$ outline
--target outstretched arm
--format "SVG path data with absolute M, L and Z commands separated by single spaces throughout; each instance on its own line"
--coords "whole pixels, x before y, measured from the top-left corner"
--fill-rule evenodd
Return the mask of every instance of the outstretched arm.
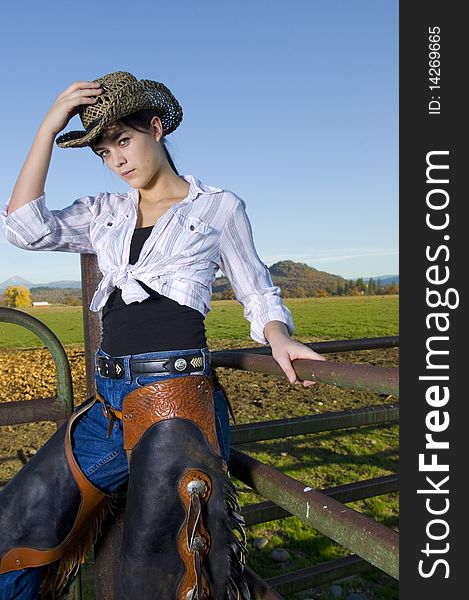
M 244 317 L 251 322 L 251 337 L 262 344 L 270 343 L 272 354 L 292 384 L 302 383 L 297 377 L 292 365 L 292 360 L 298 359 L 327 360 L 303 344 L 293 340 L 290 335 L 293 331 L 293 323 L 290 312 L 282 302 L 279 286 L 274 286 L 269 272 L 258 256 L 254 244 L 251 227 L 242 201 L 237 198 L 237 203 L 224 229 L 220 244 L 220 266 L 228 277 L 237 298 L 245 306 Z M 305 380 L 303 386 L 308 388 L 316 382 Z
M 308 347 L 292 339 L 289 334 L 286 325 L 279 321 L 269 321 L 264 328 L 264 334 L 272 349 L 272 355 L 285 373 L 291 384 L 298 384 L 303 383 L 303 387 L 309 387 L 316 382 L 306 380 L 302 381 L 297 377 L 292 365 L 292 361 L 297 359 L 326 360 L 323 356 L 317 353 Z

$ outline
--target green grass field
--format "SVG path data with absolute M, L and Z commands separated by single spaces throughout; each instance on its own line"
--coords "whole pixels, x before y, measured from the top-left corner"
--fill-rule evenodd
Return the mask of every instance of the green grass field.
M 284 302 L 292 312 L 294 322 L 296 327 L 294 337 L 307 338 L 313 341 L 332 339 L 344 339 L 393 335 L 398 335 L 399 296 L 371 296 L 369 297 L 345 297 L 288 299 Z M 209 341 L 213 339 L 240 340 L 249 339 L 249 324 L 243 317 L 243 307 L 236 301 L 213 301 L 212 309 L 206 320 L 206 328 Z M 42 321 L 56 334 L 63 345 L 83 343 L 83 324 L 81 307 L 51 307 L 45 308 L 31 308 L 24 311 Z M 13 347 L 26 348 L 44 345 L 35 335 L 18 326 L 7 323 L 0 323 L 0 347 Z

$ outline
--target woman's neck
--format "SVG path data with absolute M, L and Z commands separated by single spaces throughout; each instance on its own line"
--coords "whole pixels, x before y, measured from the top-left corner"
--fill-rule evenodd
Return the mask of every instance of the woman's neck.
M 156 224 L 154 223 L 161 217 L 175 204 L 180 203 L 188 194 L 190 184 L 173 172 L 167 179 L 158 178 L 152 186 L 139 190 L 140 197 L 138 206 L 136 227 L 141 228 Z
M 190 187 L 188 182 L 174 172 L 169 165 L 156 174 L 145 188 L 139 188 L 140 202 L 148 206 L 151 205 L 165 204 L 169 201 L 179 201 L 186 197 Z

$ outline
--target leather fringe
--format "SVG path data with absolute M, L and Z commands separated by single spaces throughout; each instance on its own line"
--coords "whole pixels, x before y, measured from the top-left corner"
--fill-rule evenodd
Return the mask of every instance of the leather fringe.
M 61 559 L 50 564 L 41 585 L 39 596 L 40 600 L 52 600 L 60 597 L 69 582 L 77 573 L 80 567 L 86 560 L 87 555 L 96 542 L 101 532 L 103 524 L 109 514 L 113 512 L 113 506 L 112 499 L 109 499 L 97 514 L 93 522 L 82 537 L 67 551 Z
M 227 516 L 230 532 L 228 542 L 231 572 L 227 586 L 226 595 L 226 600 L 251 600 L 251 595 L 244 576 L 244 568 L 248 552 L 245 528 L 245 521 L 241 514 L 235 487 L 228 475 L 222 475 L 223 479 L 222 486 Z

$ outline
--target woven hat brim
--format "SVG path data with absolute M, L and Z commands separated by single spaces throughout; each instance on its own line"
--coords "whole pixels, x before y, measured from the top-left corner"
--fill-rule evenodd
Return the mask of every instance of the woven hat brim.
M 120 108 L 118 95 L 108 111 L 95 125 L 88 130 L 77 130 L 64 133 L 56 138 L 56 145 L 61 148 L 76 148 L 88 146 L 109 126 L 125 116 L 143 110 L 155 110 L 161 118 L 164 135 L 171 133 L 178 127 L 183 117 L 183 112 L 181 106 L 168 88 L 161 83 L 149 80 L 142 80 L 136 83 L 139 87 L 135 100 L 131 105 Z M 122 95 L 126 95 L 124 90 Z

